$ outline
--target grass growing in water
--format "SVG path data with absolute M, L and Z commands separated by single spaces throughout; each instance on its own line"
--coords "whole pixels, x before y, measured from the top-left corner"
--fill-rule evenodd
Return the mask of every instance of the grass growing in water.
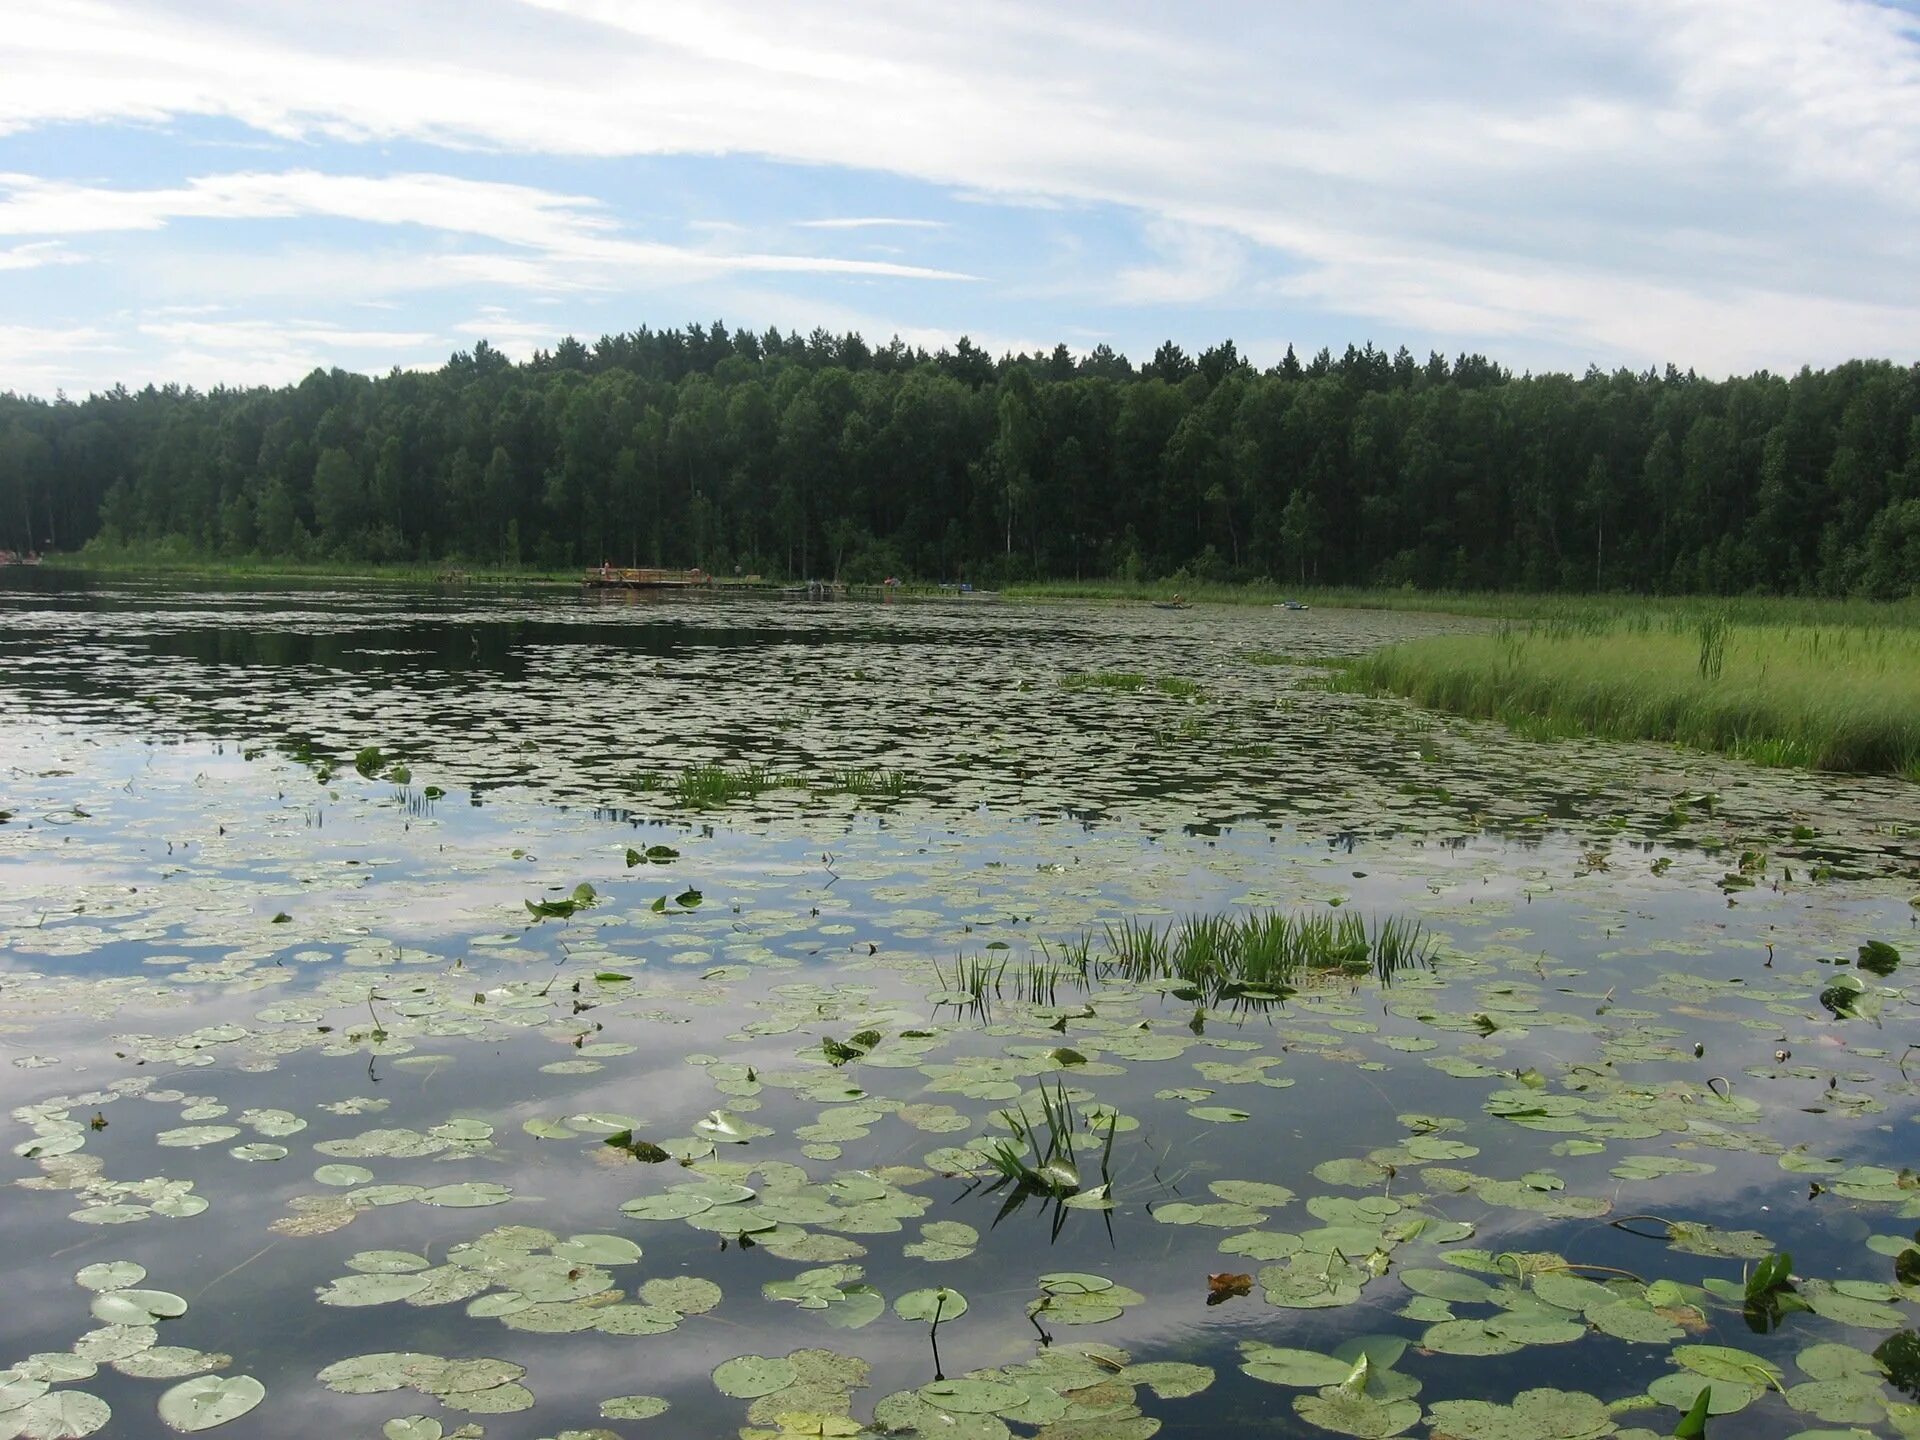
M 736 769 L 715 765 L 703 765 L 684 770 L 674 782 L 674 795 L 683 804 L 694 808 L 723 805 L 739 799 L 752 798 L 766 790 L 786 787 L 795 782 L 761 766 L 749 765 Z
M 1301 915 L 1269 910 L 1239 915 L 1201 915 L 1161 928 L 1130 919 L 1107 929 L 1106 937 L 1112 968 L 1132 980 L 1169 979 L 1214 995 L 1280 998 L 1304 978 L 1332 973 L 1355 975 L 1375 974 L 1384 984 L 1400 969 L 1428 962 L 1435 946 L 1421 925 L 1392 916 L 1371 925 L 1356 913 Z
M 1764 765 L 1903 775 L 1920 781 L 1920 635 L 1907 628 L 1867 625 L 1778 626 L 1739 623 L 1726 612 L 1690 609 L 1669 614 L 1567 615 L 1495 634 L 1438 636 L 1397 645 L 1352 662 L 1334 683 L 1350 691 L 1400 694 L 1434 708 L 1501 721 L 1537 739 L 1593 734 L 1606 738 L 1664 740 L 1732 754 Z
M 914 779 L 902 770 L 874 767 L 841 769 L 834 774 L 830 787 L 834 791 L 861 797 L 903 798 L 916 788 Z
M 1197 698 L 1203 693 L 1200 685 L 1193 681 L 1175 676 L 1152 677 L 1135 672 L 1071 672 L 1061 677 L 1061 685 L 1068 690 L 1079 691 L 1099 689 L 1127 692 L 1133 692 L 1150 688 L 1177 698 Z

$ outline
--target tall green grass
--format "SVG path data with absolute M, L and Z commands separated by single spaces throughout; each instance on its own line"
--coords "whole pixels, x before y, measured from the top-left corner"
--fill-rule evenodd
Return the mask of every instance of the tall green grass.
M 1335 680 L 1336 689 L 1403 695 L 1433 708 L 1502 721 L 1523 734 L 1543 738 L 1579 735 L 1671 741 L 1775 766 L 1900 775 L 1920 781 L 1920 631 L 1889 624 L 1771 624 L 1744 622 L 1738 609 L 1690 606 L 1670 611 L 1571 612 L 1496 633 L 1436 636 L 1389 647 L 1351 662 Z
M 1295 598 L 1319 609 L 1397 610 L 1511 619 L 1528 623 L 1564 620 L 1579 623 L 1610 622 L 1624 615 L 1668 616 L 1725 613 L 1733 623 L 1811 625 L 1853 624 L 1920 629 L 1920 597 L 1892 601 L 1804 596 L 1656 596 L 1621 594 L 1546 594 L 1516 591 L 1414 590 L 1410 588 L 1297 586 L 1259 581 L 1246 583 L 1102 580 L 1017 582 L 1002 589 L 1005 598 L 1048 601 L 1135 602 L 1170 599 L 1176 591 L 1197 603 L 1264 607 Z

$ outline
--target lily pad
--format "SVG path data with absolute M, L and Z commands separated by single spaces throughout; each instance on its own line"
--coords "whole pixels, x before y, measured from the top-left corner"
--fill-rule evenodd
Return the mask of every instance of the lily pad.
M 189 1433 L 210 1429 L 237 1419 L 253 1410 L 265 1398 L 265 1387 L 251 1376 L 218 1377 L 209 1375 L 186 1380 L 164 1392 L 158 1400 L 159 1417 L 173 1430 Z

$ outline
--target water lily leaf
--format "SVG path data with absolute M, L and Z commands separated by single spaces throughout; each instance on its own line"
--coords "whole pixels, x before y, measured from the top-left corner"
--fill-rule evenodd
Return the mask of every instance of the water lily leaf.
M 1243 1346 L 1244 1360 L 1241 1369 L 1251 1377 L 1270 1383 L 1306 1388 L 1333 1386 L 1343 1383 L 1352 1369 L 1352 1362 L 1317 1352 L 1271 1346 L 1251 1341 Z
M 232 1356 L 177 1346 L 156 1346 L 141 1352 L 113 1361 L 113 1368 L 125 1375 L 143 1379 L 179 1379 L 223 1368 L 231 1363 Z
M 90 1290 L 98 1291 L 119 1290 L 138 1285 L 148 1273 L 145 1267 L 130 1261 L 111 1261 L 90 1264 L 79 1270 L 75 1277 L 78 1284 Z
M 932 1382 L 919 1388 L 915 1393 L 925 1401 L 941 1410 L 963 1414 L 996 1414 L 1016 1408 L 1027 1401 L 1027 1392 L 1017 1386 L 1000 1381 L 981 1378 L 960 1378 Z
M 1294 1397 L 1293 1408 L 1301 1417 L 1319 1428 L 1365 1440 L 1381 1440 L 1403 1433 L 1419 1420 L 1422 1408 L 1414 1401 L 1379 1402 L 1366 1396 L 1347 1393 L 1331 1386 L 1315 1395 Z
M 1823 1343 L 1808 1347 L 1799 1352 L 1795 1360 L 1796 1366 L 1813 1380 L 1832 1380 L 1855 1376 L 1881 1377 L 1885 1369 L 1875 1357 L 1853 1346 L 1837 1343 Z
M 1848 1293 L 1831 1284 L 1810 1280 L 1799 1286 L 1799 1296 L 1814 1312 L 1834 1322 L 1859 1328 L 1897 1330 L 1902 1324 L 1901 1312 L 1890 1304 Z
M 595 1234 L 574 1235 L 551 1246 L 551 1253 L 556 1257 L 575 1263 L 598 1266 L 631 1264 L 639 1261 L 643 1255 L 642 1247 L 622 1236 Z
M 424 1275 L 408 1273 L 372 1273 L 348 1275 L 337 1279 L 316 1295 L 321 1304 L 344 1307 L 359 1307 L 390 1303 L 417 1294 L 426 1288 L 430 1281 Z
M 112 1411 L 106 1402 L 90 1394 L 76 1391 L 60 1391 L 42 1395 L 11 1411 L 0 1413 L 0 1431 L 23 1440 L 67 1440 L 96 1433 L 110 1421 Z
M 1661 1377 L 1647 1387 L 1647 1394 L 1657 1402 L 1685 1413 L 1691 1410 L 1702 1387 L 1709 1390 L 1708 1412 L 1714 1416 L 1735 1413 L 1752 1403 L 1763 1392 L 1761 1387 L 1723 1379 L 1705 1379 L 1698 1372 L 1682 1371 Z
M 1441 1401 L 1432 1406 L 1429 1418 L 1436 1434 L 1444 1433 L 1452 1440 L 1592 1440 L 1613 1433 L 1616 1424 L 1606 1406 L 1591 1394 L 1547 1388 L 1522 1391 L 1510 1406 L 1481 1401 Z
M 621 1420 L 641 1420 L 655 1417 L 666 1412 L 670 1407 L 668 1402 L 662 1398 L 646 1395 L 633 1395 L 612 1398 L 600 1403 L 599 1412 L 602 1418 Z
M 160 1132 L 155 1136 L 155 1143 L 162 1146 L 181 1148 L 197 1148 L 230 1140 L 242 1133 L 238 1127 L 222 1125 L 197 1125 L 176 1128 Z
M 442 1440 L 445 1433 L 442 1423 L 437 1419 L 421 1414 L 387 1420 L 382 1427 L 383 1440 Z
M 210 1429 L 243 1416 L 255 1408 L 266 1395 L 265 1387 L 251 1376 L 218 1377 L 209 1375 L 186 1380 L 164 1392 L 158 1402 L 159 1417 L 173 1430 L 189 1433 Z
M 952 1320 L 965 1313 L 969 1307 L 965 1296 L 958 1291 L 944 1287 L 911 1291 L 896 1297 L 893 1306 L 895 1312 L 902 1320 L 940 1323 Z
M 421 1203 L 448 1208 L 480 1208 L 504 1203 L 511 1198 L 512 1192 L 507 1186 L 494 1182 L 475 1181 L 451 1184 L 430 1188 L 417 1197 Z
M 1674 1346 L 1673 1358 L 1697 1375 L 1704 1375 L 1710 1380 L 1732 1380 L 1765 1388 L 1784 1379 L 1784 1371 L 1772 1362 L 1747 1350 L 1737 1350 L 1731 1346 Z
M 793 1385 L 798 1378 L 798 1371 L 789 1359 L 744 1354 L 724 1362 L 712 1371 L 712 1382 L 721 1393 L 737 1398 L 753 1398 L 774 1393 Z
M 1245 1206 L 1278 1208 L 1295 1199 L 1294 1192 L 1284 1186 L 1272 1183 L 1242 1180 L 1225 1180 L 1210 1183 L 1209 1189 L 1221 1200 Z
M 1871 1425 L 1885 1417 L 1885 1406 L 1882 1399 L 1883 1388 L 1878 1378 L 1858 1374 L 1837 1379 L 1804 1382 L 1786 1389 L 1785 1400 L 1792 1408 L 1830 1423 Z
M 104 1291 L 96 1295 L 90 1307 L 94 1317 L 108 1325 L 146 1325 L 157 1319 L 176 1317 L 185 1313 L 188 1304 L 182 1297 L 165 1291 L 138 1289 Z
M 314 1172 L 315 1182 L 333 1187 L 346 1188 L 365 1184 L 375 1178 L 372 1171 L 359 1166 L 335 1163 L 318 1166 Z
M 709 1280 L 694 1275 L 650 1278 L 640 1289 L 639 1297 L 647 1305 L 669 1310 L 685 1315 L 705 1314 L 718 1306 L 724 1296 L 721 1287 Z

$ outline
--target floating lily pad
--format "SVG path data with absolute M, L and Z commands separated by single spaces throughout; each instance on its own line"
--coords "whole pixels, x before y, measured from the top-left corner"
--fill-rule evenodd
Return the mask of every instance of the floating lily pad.
M 158 1405 L 160 1418 L 173 1430 L 189 1433 L 211 1429 L 239 1418 L 254 1409 L 265 1398 L 265 1387 L 251 1376 L 240 1375 L 229 1377 L 203 1376 L 181 1382 L 160 1395 Z
M 712 1371 L 712 1381 L 721 1393 L 738 1398 L 751 1398 L 771 1394 L 793 1385 L 798 1378 L 798 1373 L 792 1362 L 784 1358 L 744 1355 L 724 1362 Z

